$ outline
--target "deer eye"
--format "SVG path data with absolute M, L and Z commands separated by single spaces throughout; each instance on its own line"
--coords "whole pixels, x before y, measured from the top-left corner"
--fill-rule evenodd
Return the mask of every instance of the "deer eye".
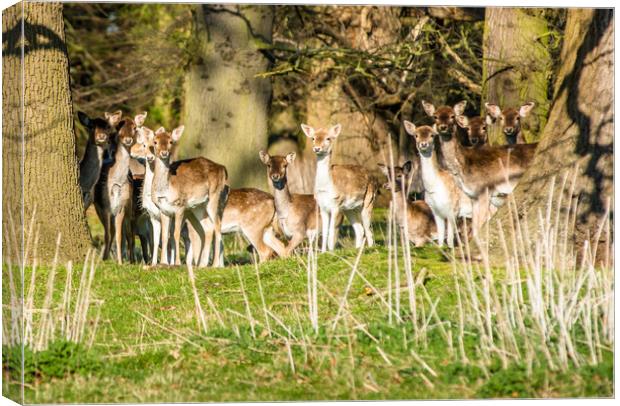
M 453 116 L 452 114 L 450 117 L 451 120 L 454 120 L 455 118 L 454 114 Z
M 438 116 L 437 115 L 433 115 L 433 119 L 436 120 L 438 119 Z

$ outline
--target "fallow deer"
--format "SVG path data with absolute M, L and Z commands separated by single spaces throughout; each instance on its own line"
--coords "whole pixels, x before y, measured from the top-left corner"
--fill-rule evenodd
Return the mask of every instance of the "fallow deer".
M 428 204 L 422 200 L 411 202 L 401 193 L 406 188 L 406 184 L 412 169 L 412 165 L 411 161 L 406 161 L 402 166 L 393 166 L 394 178 L 393 182 L 390 168 L 382 164 L 378 164 L 382 171 L 388 177 L 388 182 L 383 186 L 386 190 L 393 191 L 392 203 L 396 222 L 399 227 L 404 231 L 405 225 L 408 232 L 408 240 L 416 247 L 420 247 L 433 240 L 433 237 L 437 238 L 437 229 L 432 211 Z
M 97 118 L 92 119 L 82 112 L 78 112 L 78 116 L 80 123 L 88 130 L 88 138 L 84 155 L 80 162 L 79 183 L 83 200 L 85 211 L 93 201 L 94 195 L 94 188 L 98 181 L 100 176 L 104 158 L 104 153 L 108 145 L 112 138 L 116 133 L 116 126 L 120 120 L 123 112 L 119 110 L 113 113 L 105 112 L 105 119 Z
M 426 113 L 434 119 L 434 129 L 439 135 L 440 147 L 445 165 L 455 178 L 459 186 L 472 200 L 473 208 L 472 230 L 474 234 L 490 215 L 492 209 L 490 203 L 496 208 L 503 201 L 502 197 L 511 193 L 533 158 L 537 144 L 521 144 L 509 146 L 486 146 L 472 149 L 463 147 L 456 141 L 454 136 L 456 129 L 456 117 L 462 115 L 465 105 L 464 101 L 456 104 L 453 108 L 446 106 L 436 109 L 434 105 L 423 101 L 423 106 Z
M 228 198 L 223 212 L 221 230 L 222 234 L 236 233 L 240 232 L 254 248 L 258 255 L 259 262 L 263 262 L 271 258 L 275 252 L 278 256 L 284 256 L 286 252 L 284 244 L 275 237 L 274 226 L 277 220 L 274 199 L 270 194 L 254 188 L 242 188 L 240 189 L 231 189 L 228 194 Z M 196 265 L 199 260 L 197 253 L 193 253 L 191 248 L 199 243 L 198 234 L 191 224 L 188 224 L 188 234 L 190 242 L 190 248 L 186 253 L 191 258 Z M 223 263 L 223 248 L 220 248 L 220 262 Z M 207 227 L 212 227 L 212 223 L 208 223 Z
M 331 155 L 334 142 L 342 130 L 340 123 L 327 129 L 320 128 L 316 129 L 302 123 L 301 127 L 306 136 L 312 140 L 314 151 L 317 157 L 317 165 L 314 190 L 314 195 L 320 210 L 322 226 L 322 251 L 333 250 L 336 242 L 336 223 L 341 211 L 345 214 L 354 229 L 356 247 L 361 247 L 365 237 L 368 246 L 372 246 L 374 242 L 371 226 L 371 217 L 377 188 L 375 182 L 363 167 L 356 165 L 331 165 Z
M 487 129 L 487 123 L 483 117 L 477 116 L 469 118 L 463 115 L 456 116 L 456 121 L 460 128 L 464 129 L 466 132 L 469 146 L 476 148 L 487 144 L 488 140 Z
M 113 235 L 116 246 L 117 261 L 122 264 L 122 243 L 124 238 L 127 243 L 130 261 L 134 262 L 134 236 L 131 224 L 131 219 L 133 208 L 133 185 L 129 175 L 130 149 L 135 142 L 136 132 L 136 124 L 130 117 L 124 117 L 117 125 L 118 132 L 113 143 L 113 161 L 103 165 L 100 179 L 95 188 L 95 207 L 98 215 L 104 227 L 104 238 L 105 246 L 103 256 L 104 260 L 109 257 Z
M 162 239 L 162 247 L 167 247 L 171 217 L 174 219 L 174 228 L 175 264 L 180 266 L 180 244 L 181 230 L 186 217 L 199 235 L 200 241 L 198 255 L 198 266 L 206 266 L 210 255 L 211 245 L 215 234 L 213 266 L 222 266 L 220 252 L 222 216 L 228 193 L 228 175 L 225 167 L 203 157 L 194 158 L 171 162 L 172 156 L 185 127 L 181 126 L 169 133 L 162 127 L 155 132 L 153 143 L 156 158 L 152 191 L 152 200 L 161 211 Z M 166 250 L 162 248 L 161 263 L 167 263 Z M 213 222 L 212 228 L 207 222 Z
M 442 246 L 447 233 L 447 245 L 452 247 L 454 243 L 454 233 L 456 229 L 456 217 L 472 218 L 472 204 L 470 199 L 459 187 L 453 175 L 440 167 L 435 148 L 435 140 L 438 134 L 431 126 L 417 126 L 405 119 L 404 124 L 407 133 L 414 137 L 420 158 L 420 166 L 425 193 L 424 199 L 432 210 L 437 229 L 438 244 Z
M 495 124 L 498 120 L 508 145 L 522 144 L 526 143 L 521 126 L 521 119 L 527 117 L 535 106 L 535 102 L 528 102 L 518 108 L 507 108 L 503 110 L 497 105 L 488 103 L 484 103 L 488 114 L 487 117 L 487 122 L 490 124 Z
M 268 168 L 268 177 L 273 187 L 277 217 L 280 227 L 284 234 L 289 240 L 285 254 L 287 256 L 308 237 L 309 244 L 313 244 L 318 232 L 320 218 L 319 209 L 313 195 L 305 194 L 294 194 L 290 193 L 287 180 L 287 168 L 295 159 L 296 155 L 293 151 L 285 156 L 270 156 L 266 151 L 260 151 L 259 156 L 261 160 Z

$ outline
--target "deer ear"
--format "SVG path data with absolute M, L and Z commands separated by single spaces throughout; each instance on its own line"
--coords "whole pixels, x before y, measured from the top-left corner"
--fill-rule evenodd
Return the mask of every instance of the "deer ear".
M 415 124 L 407 120 L 404 120 L 404 124 L 403 122 L 406 132 L 410 135 L 415 136 L 416 134 L 415 132 L 416 128 Z
M 144 113 L 139 114 L 134 117 L 134 119 L 136 126 L 140 127 L 143 126 L 145 120 L 147 116 L 147 112 L 142 112 Z
M 315 130 L 314 129 L 314 128 L 309 126 L 305 124 L 301 124 L 302 131 L 303 131 L 306 136 L 311 138 L 314 137 Z
M 404 163 L 402 168 L 405 175 L 407 175 L 411 172 L 412 168 L 412 162 L 409 160 Z
M 494 125 L 495 123 L 495 119 L 493 119 L 491 115 L 487 114 L 485 118 L 485 121 L 487 125 Z
M 329 129 L 328 132 L 332 137 L 336 138 L 341 132 L 342 128 L 341 124 L 336 124 Z
M 171 136 L 173 142 L 176 143 L 180 140 L 181 136 L 182 135 L 184 130 L 184 126 L 182 125 L 173 130 Z
M 81 124 L 86 127 L 89 128 L 91 125 L 91 121 L 89 117 L 84 113 L 80 111 L 76 114 L 78 114 L 78 118 Z
M 485 107 L 489 115 L 494 119 L 496 119 L 500 117 L 502 113 L 501 114 L 501 110 L 499 106 L 494 104 L 485 103 Z
M 162 134 L 166 132 L 165 128 L 163 126 L 159 128 L 155 131 L 155 135 L 157 135 Z
M 259 150 L 259 155 L 260 159 L 264 164 L 268 164 L 270 159 L 270 157 L 268 153 L 266 151 L 262 150 L 260 152 Z
M 521 117 L 525 117 L 530 114 L 535 105 L 535 103 L 534 102 L 530 102 L 521 106 L 519 110 L 519 114 Z
M 292 152 L 286 155 L 286 161 L 290 164 L 294 161 L 296 157 L 296 153 L 294 152 Z
M 122 111 L 120 110 L 115 111 L 117 112 L 111 113 L 105 112 L 104 115 L 105 118 L 108 122 L 110 126 L 115 127 L 118 125 L 121 120 L 122 116 Z
M 463 115 L 457 115 L 456 117 L 456 121 L 458 125 L 462 128 L 467 128 L 469 124 L 469 121 L 467 117 Z
M 423 100 L 422 102 L 423 108 L 427 115 L 432 117 L 435 113 L 435 106 L 431 103 L 429 103 Z
M 463 115 L 468 101 L 464 100 L 454 105 L 453 109 L 455 113 L 456 117 L 457 116 Z

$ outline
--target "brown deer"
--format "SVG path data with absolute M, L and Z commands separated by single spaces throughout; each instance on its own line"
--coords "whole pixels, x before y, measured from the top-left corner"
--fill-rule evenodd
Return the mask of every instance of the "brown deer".
M 135 142 L 136 132 L 136 124 L 130 117 L 124 117 L 117 125 L 118 131 L 113 143 L 113 161 L 103 165 L 100 179 L 95 188 L 95 197 L 94 201 L 97 214 L 104 227 L 104 248 L 103 259 L 108 259 L 113 238 L 115 242 L 117 261 L 122 264 L 122 244 L 124 239 L 127 243 L 130 261 L 134 262 L 134 236 L 131 224 L 131 218 L 133 210 L 133 185 L 129 175 L 130 149 Z
M 231 189 L 223 212 L 221 230 L 222 234 L 236 233 L 240 232 L 254 248 L 258 255 L 259 262 L 263 262 L 273 257 L 274 252 L 280 256 L 284 256 L 286 252 L 284 244 L 275 237 L 274 226 L 276 221 L 276 210 L 273 196 L 260 190 L 252 188 L 243 188 L 239 189 Z M 197 264 L 199 260 L 197 253 L 193 253 L 191 247 L 196 246 L 199 242 L 198 234 L 191 224 L 188 227 L 188 234 L 190 242 L 190 248 L 187 255 Z M 223 263 L 223 247 L 220 251 L 220 262 Z M 211 227 L 213 223 L 209 223 L 206 227 Z
M 502 204 L 504 196 L 511 193 L 533 158 L 537 144 L 521 144 L 509 146 L 487 146 L 472 149 L 463 147 L 456 141 L 454 135 L 456 131 L 456 117 L 462 114 L 465 105 L 464 101 L 456 104 L 453 108 L 446 106 L 436 109 L 434 105 L 423 101 L 423 106 L 426 113 L 434 119 L 434 129 L 439 134 L 440 147 L 445 165 L 455 178 L 459 187 L 472 199 L 473 207 L 472 231 L 475 233 L 479 227 L 489 216 L 492 210 Z M 495 208 L 489 207 L 491 202 Z
M 288 255 L 307 238 L 312 245 L 318 234 L 320 215 L 316 201 L 313 195 L 305 194 L 294 194 L 290 193 L 287 180 L 287 168 L 295 159 L 296 155 L 293 151 L 285 156 L 270 156 L 266 151 L 260 151 L 259 156 L 261 160 L 267 167 L 268 178 L 273 187 L 277 217 L 280 227 L 284 234 L 289 240 L 284 257 Z
M 393 191 L 392 204 L 396 222 L 403 232 L 406 226 L 408 232 L 407 239 L 416 247 L 420 247 L 433 240 L 433 237 L 437 238 L 437 229 L 432 211 L 428 204 L 422 200 L 411 202 L 401 192 L 406 189 L 407 181 L 412 170 L 412 165 L 411 161 L 406 161 L 402 167 L 396 166 L 393 167 L 394 176 L 393 182 L 390 168 L 383 164 L 378 164 L 382 171 L 388 177 L 388 182 L 383 185 L 386 190 Z
M 317 157 L 317 165 L 314 190 L 314 195 L 320 209 L 322 228 L 322 251 L 333 250 L 336 242 L 336 224 L 341 212 L 345 214 L 354 229 L 356 247 L 361 247 L 365 237 L 368 246 L 372 246 L 374 242 L 371 226 L 371 217 L 377 188 L 375 182 L 363 167 L 356 165 L 331 165 L 331 156 L 333 145 L 342 128 L 340 124 L 335 125 L 327 129 L 320 128 L 316 129 L 302 123 L 301 127 L 306 136 L 312 140 L 314 151 Z
M 110 141 L 116 134 L 116 126 L 120 120 L 123 112 L 119 110 L 113 113 L 105 112 L 105 119 L 97 118 L 89 118 L 84 112 L 78 112 L 78 116 L 80 123 L 88 130 L 88 138 L 84 155 L 80 163 L 79 182 L 85 211 L 90 206 L 94 198 L 94 188 L 98 181 L 100 176 L 104 158 L 104 153 Z
M 214 235 L 215 242 L 213 266 L 222 266 L 220 252 L 222 216 L 228 193 L 228 175 L 225 167 L 203 157 L 194 158 L 171 162 L 174 150 L 184 130 L 184 126 L 180 126 L 169 133 L 162 127 L 156 131 L 153 140 L 154 152 L 156 157 L 152 190 L 152 200 L 161 211 L 162 247 L 168 247 L 170 220 L 174 219 L 174 238 L 175 255 L 174 264 L 180 265 L 180 244 L 181 230 L 186 217 L 199 236 L 200 244 L 195 246 L 198 250 L 199 266 L 207 266 Z M 162 249 L 161 262 L 167 264 L 166 250 Z M 210 227 L 209 222 L 214 223 Z
M 487 122 L 494 125 L 498 120 L 508 145 L 522 144 L 526 143 L 521 126 L 521 119 L 527 117 L 533 109 L 536 104 L 533 102 L 528 102 L 518 108 L 507 108 L 503 110 L 497 105 L 488 103 L 484 103 L 487 111 Z
M 477 116 L 469 118 L 463 115 L 456 116 L 456 121 L 460 128 L 466 131 L 468 141 L 468 145 L 475 148 L 488 144 L 487 123 L 483 117 Z

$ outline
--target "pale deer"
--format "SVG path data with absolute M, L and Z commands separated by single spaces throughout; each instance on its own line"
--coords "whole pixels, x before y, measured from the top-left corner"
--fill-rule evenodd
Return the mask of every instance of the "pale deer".
M 120 120 L 123 112 L 119 110 L 113 113 L 105 112 L 105 119 L 97 118 L 89 118 L 84 112 L 78 112 L 78 116 L 80 123 L 88 130 L 88 138 L 83 158 L 80 162 L 79 183 L 83 200 L 84 207 L 85 211 L 93 201 L 94 195 L 94 189 L 99 179 L 104 159 L 104 153 L 112 138 L 116 133 L 116 126 Z
M 487 111 L 487 122 L 490 124 L 496 124 L 498 120 L 508 145 L 521 144 L 526 143 L 521 126 L 521 120 L 529 115 L 535 106 L 535 102 L 528 102 L 518 108 L 507 108 L 503 110 L 497 105 L 488 103 L 484 103 Z
M 460 128 L 466 131 L 468 141 L 468 145 L 475 148 L 488 144 L 487 123 L 483 117 L 477 116 L 471 117 L 469 118 L 463 115 L 456 116 L 456 121 Z
M 131 224 L 131 218 L 133 210 L 133 185 L 129 175 L 130 149 L 135 142 L 136 132 L 135 121 L 128 117 L 124 117 L 118 124 L 118 132 L 113 143 L 113 161 L 103 165 L 100 179 L 95 188 L 95 207 L 98 215 L 104 227 L 104 241 L 105 245 L 103 258 L 108 259 L 113 238 L 115 242 L 117 261 L 122 264 L 122 251 L 123 239 L 127 242 L 129 261 L 134 262 L 134 236 Z
M 207 266 L 214 235 L 214 247 L 213 266 L 223 266 L 220 254 L 221 244 L 221 222 L 228 191 L 228 175 L 225 167 L 203 157 L 194 158 L 171 162 L 172 156 L 185 127 L 181 126 L 169 133 L 162 127 L 155 132 L 153 143 L 156 158 L 152 191 L 152 200 L 161 211 L 162 239 L 162 247 L 167 247 L 170 223 L 174 219 L 174 238 L 175 255 L 174 264 L 180 265 L 180 244 L 181 230 L 185 219 L 189 220 L 199 236 L 200 240 L 198 255 L 198 266 Z M 165 249 L 162 249 L 161 262 L 167 263 Z M 208 223 L 213 222 L 212 228 Z
M 484 146 L 480 148 L 466 148 L 462 146 L 455 140 L 456 124 L 456 117 L 462 115 L 465 105 L 464 101 L 457 104 L 452 108 L 448 106 L 444 106 L 437 109 L 430 103 L 422 102 L 425 112 L 434 119 L 434 129 L 439 135 L 440 147 L 445 165 L 455 178 L 459 187 L 472 199 L 473 207 L 472 232 L 476 232 L 492 213 L 503 201 L 503 197 L 511 193 L 533 158 L 537 144 L 521 144 L 509 146 Z
M 372 246 L 374 242 L 371 226 L 371 219 L 376 191 L 375 181 L 363 167 L 356 165 L 331 165 L 331 156 L 333 145 L 342 128 L 340 124 L 335 125 L 327 129 L 320 128 L 316 129 L 302 123 L 301 127 L 306 136 L 312 140 L 313 150 L 317 157 L 317 165 L 314 190 L 314 195 L 320 209 L 322 242 L 321 251 L 333 250 L 336 242 L 336 224 L 341 212 L 347 217 L 355 232 L 355 247 L 361 247 L 365 238 L 368 246 Z
M 422 126 L 418 127 L 405 119 L 404 124 L 407 133 L 415 138 L 417 148 L 420 158 L 420 166 L 424 190 L 424 199 L 432 210 L 437 229 L 438 244 L 442 247 L 445 237 L 449 247 L 454 247 L 454 234 L 456 230 L 456 217 L 472 218 L 472 205 L 471 200 L 459 187 L 453 175 L 448 171 L 440 167 L 435 148 L 435 140 L 438 134 L 431 126 Z
M 267 166 L 268 178 L 273 187 L 277 217 L 280 227 L 284 234 L 289 240 L 286 249 L 285 256 L 287 256 L 307 238 L 312 245 L 318 233 L 320 217 L 318 205 L 313 195 L 305 194 L 294 194 L 290 193 L 287 180 L 287 168 L 295 159 L 296 155 L 293 151 L 285 156 L 270 156 L 266 151 L 260 151 L 259 156 L 262 162 Z
M 388 182 L 383 185 L 386 190 L 394 192 L 392 198 L 391 202 L 396 223 L 403 232 L 407 229 L 407 239 L 416 247 L 420 247 L 437 238 L 437 229 L 432 211 L 428 204 L 422 200 L 418 200 L 413 202 L 408 200 L 406 195 L 402 193 L 406 188 L 407 181 L 412 170 L 412 165 L 411 161 L 406 161 L 402 167 L 395 165 L 393 169 L 394 177 L 392 181 L 392 172 L 389 167 L 383 164 L 378 164 L 382 171 L 388 177 Z
M 228 198 L 223 212 L 221 230 L 222 234 L 241 233 L 255 249 L 258 255 L 259 262 L 263 262 L 273 257 L 274 253 L 280 256 L 284 256 L 286 252 L 284 244 L 275 237 L 274 226 L 277 220 L 274 199 L 270 194 L 254 188 L 243 188 L 239 189 L 231 189 L 228 194 Z M 191 258 L 195 265 L 199 260 L 197 253 L 193 253 L 191 247 L 199 244 L 198 234 L 191 224 L 188 224 L 188 234 L 190 242 L 190 248 L 187 255 Z M 223 248 L 220 248 L 220 262 L 223 263 Z M 212 223 L 208 223 L 207 227 L 212 227 Z

